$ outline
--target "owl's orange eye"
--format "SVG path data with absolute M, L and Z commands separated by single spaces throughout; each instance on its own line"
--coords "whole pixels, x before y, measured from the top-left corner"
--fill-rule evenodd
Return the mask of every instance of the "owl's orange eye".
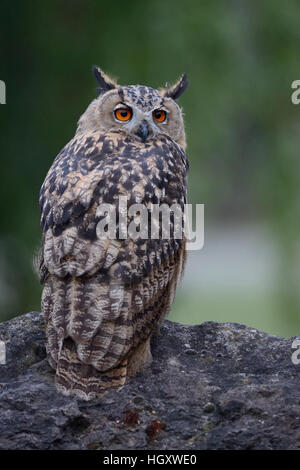
M 153 111 L 153 119 L 161 123 L 165 121 L 166 117 L 166 111 L 165 111 L 161 109 L 156 109 L 158 110 Z
M 117 120 L 125 122 L 130 120 L 132 116 L 132 110 L 129 108 L 119 108 L 114 111 L 114 114 Z

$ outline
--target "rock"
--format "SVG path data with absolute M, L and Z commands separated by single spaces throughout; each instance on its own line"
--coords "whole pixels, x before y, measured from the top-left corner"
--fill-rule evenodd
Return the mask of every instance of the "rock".
M 7 364 L 0 366 L 0 449 L 168 449 L 300 449 L 300 390 L 299 383 L 300 365 L 294 365 L 291 359 L 293 339 L 276 337 L 239 324 L 223 324 L 208 322 L 195 326 L 187 326 L 167 321 L 162 326 L 160 335 L 153 338 L 153 362 L 150 368 L 140 374 L 120 391 L 111 391 L 99 400 L 88 402 L 62 396 L 56 392 L 53 382 L 54 375 L 45 357 L 43 316 L 39 313 L 33 312 L 0 324 L 0 339 L 6 343 Z

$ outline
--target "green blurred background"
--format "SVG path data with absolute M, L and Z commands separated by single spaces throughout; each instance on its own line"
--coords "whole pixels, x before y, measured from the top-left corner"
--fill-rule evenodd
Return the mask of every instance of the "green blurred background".
M 32 268 L 32 256 L 39 249 L 40 237 L 38 198 L 40 186 L 53 159 L 74 133 L 77 120 L 95 95 L 96 83 L 91 72 L 92 65 L 97 64 L 124 84 L 144 84 L 157 87 L 174 80 L 184 71 L 192 83 L 179 102 L 184 108 L 190 163 L 189 202 L 205 204 L 205 246 L 200 252 L 190 252 L 185 279 L 177 295 L 169 318 L 184 323 L 199 323 L 207 320 L 240 322 L 274 334 L 292 336 L 300 334 L 299 245 L 300 106 L 291 104 L 291 82 L 300 78 L 299 56 L 300 44 L 300 6 L 298 1 L 211 0 L 119 1 L 11 1 L 2 0 L 0 24 L 0 77 L 7 85 L 7 104 L 0 106 L 1 197 L 0 274 L 0 321 L 40 308 L 40 286 Z

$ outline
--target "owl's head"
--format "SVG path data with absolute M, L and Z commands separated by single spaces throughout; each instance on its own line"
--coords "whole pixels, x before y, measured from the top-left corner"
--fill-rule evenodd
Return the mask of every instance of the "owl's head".
M 173 86 L 167 85 L 161 89 L 154 89 L 150 87 L 137 85 L 131 86 L 121 86 L 108 76 L 98 67 L 93 67 L 94 74 L 100 86 L 98 99 L 93 100 L 79 121 L 77 132 L 81 133 L 98 130 L 104 132 L 118 131 L 126 134 L 142 142 L 152 139 L 162 134 L 166 135 L 176 142 L 185 149 L 185 136 L 182 112 L 176 101 L 186 89 L 189 83 L 184 73 Z

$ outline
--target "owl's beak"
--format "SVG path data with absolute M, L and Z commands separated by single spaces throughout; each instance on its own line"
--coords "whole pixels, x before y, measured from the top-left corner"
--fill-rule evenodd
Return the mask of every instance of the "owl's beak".
M 146 139 L 149 134 L 149 129 L 147 121 L 143 120 L 136 133 L 136 135 L 142 139 L 144 142 Z

